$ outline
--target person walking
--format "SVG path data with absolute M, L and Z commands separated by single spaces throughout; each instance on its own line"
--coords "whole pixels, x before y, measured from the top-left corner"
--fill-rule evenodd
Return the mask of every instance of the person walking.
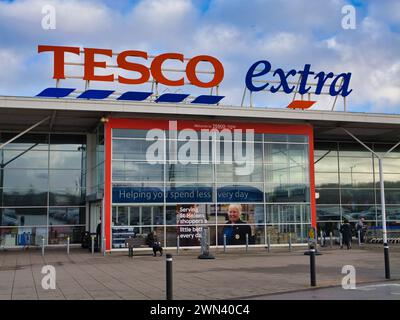
M 351 225 L 350 225 L 348 220 L 346 218 L 340 228 L 340 231 L 342 235 L 343 242 L 347 247 L 348 250 L 351 249 L 352 235 L 352 230 Z
M 366 229 L 365 218 L 361 216 L 356 225 L 356 230 L 360 237 L 360 244 L 364 244 L 364 240 Z

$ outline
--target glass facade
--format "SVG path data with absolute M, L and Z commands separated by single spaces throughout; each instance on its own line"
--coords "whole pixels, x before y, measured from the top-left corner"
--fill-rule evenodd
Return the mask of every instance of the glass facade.
M 5 246 L 30 245 L 41 245 L 43 237 L 46 244 L 57 244 L 66 243 L 67 236 L 70 236 L 71 243 L 80 243 L 81 235 L 85 228 L 86 162 L 86 135 L 29 134 L 25 134 L 0 150 L 0 245 Z M 0 133 L 0 143 L 4 143 L 16 135 L 9 133 Z
M 249 245 L 267 244 L 267 233 L 273 243 L 288 243 L 289 232 L 293 242 L 304 243 L 311 223 L 309 157 L 309 143 L 307 135 L 265 134 L 256 133 L 249 140 L 246 134 L 235 136 L 226 131 L 207 136 L 193 130 L 181 131 L 160 130 L 157 136 L 149 137 L 149 130 L 121 129 L 112 129 L 112 249 L 124 247 L 124 240 L 131 235 L 145 236 L 152 230 L 156 230 L 164 246 L 171 247 L 178 246 L 187 247 L 200 245 L 202 228 L 206 226 L 210 228 L 210 245 L 223 245 L 225 239 L 227 245 L 245 245 L 247 237 Z M 236 214 L 242 223 L 230 224 Z
M 344 219 L 348 219 L 351 223 L 355 223 L 361 216 L 365 217 L 367 223 L 372 227 L 381 226 L 380 191 L 378 161 L 375 156 L 360 145 L 355 143 L 339 142 L 315 142 L 315 172 L 317 199 L 317 215 L 318 227 L 337 233 L 338 224 Z M 388 226 L 400 226 L 400 149 L 396 148 L 388 157 L 383 160 L 383 166 L 385 185 L 385 195 Z M 378 143 L 367 145 L 378 154 L 383 154 L 393 146 Z

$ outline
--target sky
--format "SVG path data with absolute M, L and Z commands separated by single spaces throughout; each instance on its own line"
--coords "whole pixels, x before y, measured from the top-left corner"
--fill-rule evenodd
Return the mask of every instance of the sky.
M 220 102 L 227 105 L 240 106 L 245 92 L 244 107 L 250 104 L 249 94 L 245 90 L 245 75 L 250 66 L 258 60 L 268 60 L 274 68 L 302 70 L 305 64 L 311 64 L 311 69 L 317 72 L 352 73 L 350 84 L 351 93 L 346 99 L 347 110 L 357 112 L 400 113 L 400 0 L 367 1 L 325 0 L 148 0 L 20 0 L 8 1 L 0 0 L 0 95 L 13 96 L 34 96 L 45 88 L 54 86 L 56 82 L 52 79 L 53 57 L 50 53 L 37 54 L 37 45 L 50 45 L 104 48 L 119 52 L 129 49 L 145 51 L 152 55 L 170 52 L 178 52 L 189 58 L 202 54 L 214 56 L 224 64 L 225 76 L 218 93 L 226 97 Z M 293 98 L 293 94 L 273 93 L 268 91 L 254 94 L 252 100 L 255 107 L 266 108 L 285 108 Z M 109 88 L 120 92 L 150 90 L 150 85 L 132 86 L 98 82 L 91 84 L 91 88 Z M 53 5 L 56 15 L 56 28 L 48 30 L 42 27 L 43 14 L 41 9 L 46 5 Z M 347 15 L 341 12 L 344 5 L 352 5 L 355 9 L 355 29 L 342 28 L 342 20 Z M 211 90 L 199 89 L 189 85 L 182 88 L 159 88 L 160 92 L 184 92 L 192 95 L 209 94 Z M 333 97 L 311 95 L 310 100 L 316 100 L 315 109 L 331 110 L 335 101 Z M 66 80 L 61 82 L 60 87 L 75 87 L 82 90 L 85 83 L 77 80 Z M 65 72 L 70 75 L 83 75 L 82 69 L 67 67 Z M 340 111 L 344 109 L 344 101 L 340 96 L 335 103 L 335 110 Z M 81 57 L 67 56 L 67 61 L 81 61 Z M 211 66 L 204 64 L 199 69 L 210 70 Z M 172 61 L 170 67 L 183 67 Z M 99 75 L 105 70 L 97 70 Z M 111 64 L 116 63 L 106 59 Z

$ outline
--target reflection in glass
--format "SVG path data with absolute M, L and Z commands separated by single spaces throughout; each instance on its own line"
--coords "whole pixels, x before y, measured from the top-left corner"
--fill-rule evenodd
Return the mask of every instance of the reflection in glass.
M 165 150 L 163 150 L 165 142 L 161 140 L 159 141 L 134 140 L 126 139 L 122 140 L 114 139 L 112 144 L 113 148 L 113 160 L 123 160 L 127 159 L 134 160 L 140 160 L 144 161 L 149 159 L 146 158 L 151 155 L 151 160 L 165 160 Z M 149 149 L 149 154 L 146 153 Z M 160 148 L 156 147 L 160 145 Z
M 240 174 L 241 172 L 241 168 L 243 168 L 243 165 L 238 166 L 237 164 L 220 164 L 216 165 L 217 181 L 224 182 L 263 182 L 262 169 L 262 163 L 246 163 L 246 165 L 249 170 L 249 174 L 244 175 Z
M 49 207 L 49 224 L 54 225 L 64 225 L 85 224 L 85 207 Z
M 20 206 L 47 206 L 47 190 L 40 189 L 36 189 L 33 187 L 28 189 L 24 188 L 25 189 L 19 188 L 5 188 L 0 191 L 0 205 L 9 207 Z
M 81 189 L 69 189 L 53 190 L 53 191 L 49 193 L 49 200 L 50 206 L 74 206 L 85 205 L 85 189 L 83 188 Z
M 341 211 L 339 205 L 319 205 L 318 203 L 317 208 L 317 221 L 341 221 L 342 219 Z
M 63 244 L 63 245 L 67 244 L 67 239 L 69 236 L 70 240 L 70 244 L 82 243 L 82 234 L 85 230 L 85 226 L 59 226 L 55 227 L 50 225 L 48 230 L 49 234 L 49 244 Z
M 50 154 L 50 168 L 55 169 L 79 169 L 79 170 L 84 167 L 85 163 L 84 162 L 85 156 L 83 152 L 75 151 L 76 152 L 70 151 L 51 151 Z
M 311 223 L 311 214 L 309 205 L 295 205 L 277 204 L 275 205 L 266 205 L 267 223 L 276 224 L 298 223 L 303 224 L 307 224 Z
M 48 170 L 32 169 L 5 169 L 0 171 L 0 187 L 5 186 L 8 188 L 20 188 L 33 187 L 41 189 L 47 189 L 48 185 Z M 1 176 L 3 174 L 2 180 L 1 182 Z
M 174 164 L 170 163 L 166 163 L 166 181 L 177 182 L 213 182 L 213 167 L 209 164 L 186 164 L 186 165 L 178 163 Z
M 341 189 L 341 196 L 342 204 L 374 204 L 374 189 Z
M 62 189 L 66 188 L 70 189 L 77 190 L 82 187 L 86 187 L 86 183 L 87 182 L 83 181 L 82 170 L 58 170 L 52 169 L 54 170 L 50 170 L 50 191 L 58 189 Z
M 114 181 L 133 181 L 137 182 L 144 181 L 142 182 L 151 181 L 160 181 L 160 182 L 164 180 L 164 164 L 151 164 L 144 162 L 120 161 L 113 160 L 112 165 L 112 172 Z
M 266 202 L 310 202 L 309 191 L 309 186 L 303 184 L 283 185 L 269 185 L 269 184 L 265 186 L 265 192 Z
M 3 150 L 3 161 L 2 165 L 6 168 L 12 168 L 43 169 L 47 169 L 48 165 L 48 151 L 44 150 L 43 151 L 21 150 Z
M 317 172 L 316 172 L 315 175 L 315 184 L 316 188 L 338 188 L 338 173 Z
M 340 175 L 340 179 L 341 187 L 344 188 L 373 188 L 374 181 L 374 177 L 372 173 L 347 173 L 341 172 Z
M 47 225 L 47 208 L 0 208 L 0 226 L 28 226 Z
M 339 193 L 339 189 L 316 189 L 316 192 L 318 195 L 316 199 L 317 204 L 339 204 L 340 202 Z

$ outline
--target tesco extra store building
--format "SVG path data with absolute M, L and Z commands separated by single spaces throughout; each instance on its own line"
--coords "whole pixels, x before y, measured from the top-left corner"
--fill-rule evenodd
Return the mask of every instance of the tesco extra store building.
M 194 96 L 182 93 L 161 93 L 162 84 L 177 86 L 182 83 L 169 84 L 163 64 L 168 59 L 182 60 L 177 56 L 145 57 L 152 65 L 141 70 L 142 80 L 152 90 L 120 92 L 96 88 L 96 82 L 105 81 L 89 69 L 104 68 L 97 54 L 109 55 L 108 51 L 97 52 L 79 48 L 63 52 L 85 55 L 85 61 L 75 64 L 62 61 L 66 70 L 58 68 L 61 61 L 53 46 L 54 74 L 57 84 L 54 88 L 47 88 L 35 97 L 0 96 L 0 246 L 5 248 L 26 245 L 40 245 L 43 237 L 47 245 L 64 245 L 70 236 L 71 243 L 80 244 L 84 231 L 95 232 L 100 220 L 104 221 L 101 232 L 106 251 L 121 250 L 128 236 L 145 237 L 151 231 L 156 230 L 164 247 L 199 248 L 202 228 L 209 227 L 211 246 L 223 246 L 224 228 L 228 221 L 228 207 L 233 206 L 240 211 L 240 219 L 249 227 L 248 242 L 250 246 L 265 246 L 268 238 L 272 244 L 287 245 L 289 234 L 293 243 L 305 244 L 310 226 L 336 234 L 339 223 L 345 218 L 354 223 L 363 215 L 371 229 L 379 231 L 382 227 L 378 167 L 376 154 L 384 154 L 400 141 L 400 115 L 305 110 L 301 99 L 297 108 L 267 108 L 236 106 L 225 106 L 218 90 Z M 395 147 L 383 160 L 387 222 L 389 229 L 395 231 L 400 222 L 400 148 Z M 85 89 L 64 85 L 69 77 L 67 73 L 69 66 L 85 69 L 83 77 Z M 219 64 L 205 56 L 201 56 L 191 67 L 196 73 L 196 63 L 200 61 L 211 63 L 215 82 L 209 81 L 209 87 L 217 88 L 223 77 L 218 80 Z M 235 241 L 226 240 L 228 245 L 246 245 L 243 236 Z M 193 86 L 198 84 L 186 67 L 186 75 Z M 118 67 L 132 70 L 117 57 Z M 39 46 L 39 51 L 52 51 L 46 46 Z M 303 93 L 297 86 L 292 93 Z M 187 58 L 181 61 L 188 66 Z M 257 64 L 257 68 L 269 66 Z

